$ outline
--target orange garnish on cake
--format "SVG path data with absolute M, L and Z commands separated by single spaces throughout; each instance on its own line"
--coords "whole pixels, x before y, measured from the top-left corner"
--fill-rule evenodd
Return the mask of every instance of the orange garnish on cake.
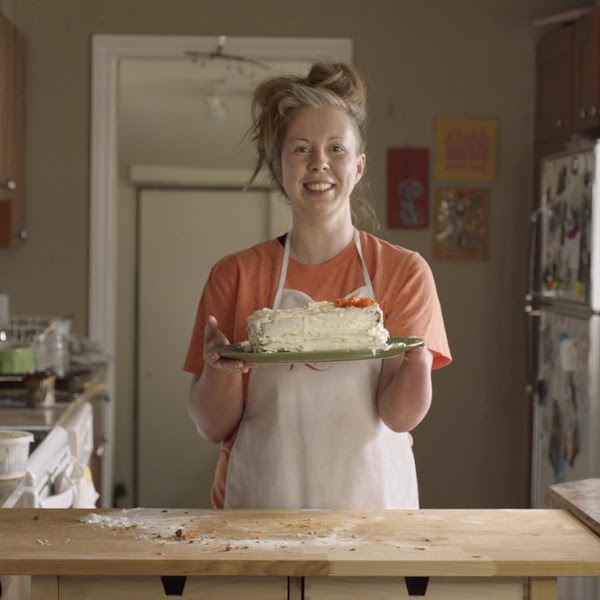
M 351 307 L 364 308 L 375 305 L 376 303 L 373 299 L 364 297 L 365 298 L 358 298 L 354 295 L 347 298 L 339 298 L 334 301 L 334 306 L 337 308 L 344 308 Z

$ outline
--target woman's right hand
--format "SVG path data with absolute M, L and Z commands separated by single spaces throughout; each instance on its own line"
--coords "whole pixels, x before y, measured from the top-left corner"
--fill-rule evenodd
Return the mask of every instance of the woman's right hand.
M 248 373 L 249 369 L 248 365 L 242 361 L 221 358 L 220 354 L 215 349 L 216 346 L 229 344 L 228 338 L 219 330 L 217 320 L 214 316 L 209 315 L 205 326 L 204 335 L 204 358 L 205 364 L 213 368 L 233 372 Z

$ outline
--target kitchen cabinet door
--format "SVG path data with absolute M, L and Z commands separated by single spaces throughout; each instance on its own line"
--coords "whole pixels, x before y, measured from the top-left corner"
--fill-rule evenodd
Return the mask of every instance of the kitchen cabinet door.
M 573 77 L 573 52 L 574 26 L 570 25 L 552 31 L 540 39 L 536 51 L 536 105 L 535 134 L 536 140 L 545 140 L 559 138 L 568 138 L 572 131 Z
M 598 11 L 594 10 L 583 17 L 575 23 L 573 45 L 573 111 L 572 120 L 574 130 L 581 131 L 597 126 L 600 122 L 600 75 L 599 71 L 600 61 L 599 34 L 598 30 L 600 21 Z
M 136 505 L 169 507 L 210 507 L 210 490 L 220 446 L 209 442 L 199 435 L 188 414 L 186 401 L 191 376 L 181 370 L 201 292 L 211 268 L 221 257 L 269 238 L 269 205 L 266 195 L 259 191 L 144 190 L 139 200 L 139 232 L 137 324 L 136 410 L 138 414 L 136 425 Z
M 361 600 L 367 598 L 376 598 L 380 600 L 401 600 L 416 596 L 425 596 L 426 600 L 479 600 L 483 598 L 490 600 L 523 600 L 528 581 L 509 578 L 492 579 L 488 578 L 430 578 L 425 593 L 409 592 L 404 577 L 305 577 L 305 600 Z
M 25 56 L 26 50 L 24 37 L 15 26 L 0 12 L 0 247 L 14 246 L 25 239 L 25 222 L 24 218 L 25 204 L 24 186 L 25 172 Z
M 89 577 L 59 577 L 59 596 L 55 597 L 64 600 L 161 600 L 168 596 L 180 597 L 184 600 L 288 600 L 288 585 L 286 577 L 267 576 L 255 577 L 234 576 L 228 577 L 213 576 L 203 577 L 186 577 L 183 589 L 168 589 L 168 585 L 162 581 L 160 577 L 126 577 L 112 578 L 87 576 Z M 43 589 L 41 594 L 37 596 L 32 595 L 32 600 L 40 599 L 49 600 L 53 597 L 45 594 Z

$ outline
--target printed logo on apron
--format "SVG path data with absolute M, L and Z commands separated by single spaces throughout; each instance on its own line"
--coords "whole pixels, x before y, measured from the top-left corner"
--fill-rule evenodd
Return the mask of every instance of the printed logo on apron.
M 419 508 L 415 462 L 407 433 L 394 433 L 380 420 L 376 406 L 376 394 L 382 360 L 370 360 L 328 363 L 264 366 L 251 370 L 248 398 L 243 417 L 229 460 L 225 494 L 225 508 L 301 509 L 306 508 L 356 509 L 379 508 Z M 305 306 L 313 300 L 304 292 L 285 288 L 290 249 L 287 235 L 281 272 L 273 307 L 285 309 Z M 351 293 L 376 298 L 363 257 L 359 238 L 355 230 L 354 239 L 366 284 Z

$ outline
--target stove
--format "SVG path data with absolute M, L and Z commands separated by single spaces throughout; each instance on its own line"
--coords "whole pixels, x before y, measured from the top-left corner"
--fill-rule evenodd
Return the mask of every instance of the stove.
M 92 404 L 82 397 L 66 393 L 57 393 L 57 402 L 51 406 L 35 407 L 27 406 L 26 395 L 23 390 L 3 390 L 0 394 L 0 428 L 30 431 L 34 436 L 34 442 L 31 447 L 25 475 L 20 481 L 15 481 L 4 507 L 77 507 L 94 508 L 97 497 L 89 476 L 89 467 L 94 446 L 94 418 Z

